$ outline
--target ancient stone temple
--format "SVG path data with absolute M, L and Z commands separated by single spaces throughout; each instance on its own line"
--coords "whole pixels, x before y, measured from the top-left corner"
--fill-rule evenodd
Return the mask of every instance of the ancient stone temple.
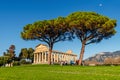
M 36 46 L 34 53 L 34 64 L 47 64 L 48 62 L 48 56 L 49 50 L 48 46 L 43 44 L 40 44 Z M 54 63 L 61 63 L 59 62 L 64 61 L 68 63 L 69 65 L 70 61 L 74 61 L 75 62 L 77 58 L 77 55 L 72 53 L 71 49 L 70 51 L 69 49 L 66 53 L 64 52 L 57 51 L 53 50 L 52 53 L 51 58 L 51 62 Z

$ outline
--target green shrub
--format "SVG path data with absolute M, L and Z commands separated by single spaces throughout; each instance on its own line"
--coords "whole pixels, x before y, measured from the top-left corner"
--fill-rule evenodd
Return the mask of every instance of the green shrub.
M 15 61 L 13 64 L 13 66 L 19 66 L 20 64 L 20 62 L 19 61 Z
M 4 63 L 4 61 L 2 60 L 0 60 L 0 65 L 1 67 Z
M 20 62 L 20 64 L 31 64 L 31 62 L 29 61 L 24 60 L 26 59 L 22 59 Z
M 22 59 L 20 62 L 20 64 L 25 64 L 26 62 L 26 60 Z

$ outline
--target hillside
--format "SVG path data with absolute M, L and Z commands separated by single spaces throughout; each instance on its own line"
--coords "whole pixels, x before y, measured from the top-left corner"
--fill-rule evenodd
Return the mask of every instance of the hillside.
M 120 51 L 117 51 L 113 52 L 102 52 L 95 55 L 84 60 L 87 61 L 93 61 L 102 62 L 107 58 L 113 58 L 120 57 Z

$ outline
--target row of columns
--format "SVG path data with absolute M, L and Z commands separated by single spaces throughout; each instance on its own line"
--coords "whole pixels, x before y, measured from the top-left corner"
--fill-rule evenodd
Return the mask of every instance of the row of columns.
M 34 53 L 34 63 L 44 63 L 48 61 L 48 56 L 47 52 L 41 52 L 39 53 Z
M 61 61 L 65 61 L 70 62 L 72 59 L 72 61 L 76 61 L 76 58 L 77 56 L 69 54 L 62 53 L 64 54 L 60 53 L 53 52 L 51 56 L 51 62 L 56 63 L 60 62 Z M 34 63 L 37 64 L 42 63 L 40 64 L 44 63 L 42 64 L 48 63 L 48 52 L 42 52 L 38 53 L 34 53 Z

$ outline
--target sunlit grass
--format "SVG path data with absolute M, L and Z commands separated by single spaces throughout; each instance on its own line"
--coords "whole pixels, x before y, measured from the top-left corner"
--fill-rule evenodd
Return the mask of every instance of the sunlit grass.
M 81 67 L 83 66 L 68 66 L 52 65 L 53 66 L 45 65 L 29 65 L 25 66 L 9 67 L 11 68 L 7 67 L 7 68 L 4 67 L 0 68 L 0 80 L 120 80 L 120 66 L 99 66 L 93 67 L 87 66 Z

